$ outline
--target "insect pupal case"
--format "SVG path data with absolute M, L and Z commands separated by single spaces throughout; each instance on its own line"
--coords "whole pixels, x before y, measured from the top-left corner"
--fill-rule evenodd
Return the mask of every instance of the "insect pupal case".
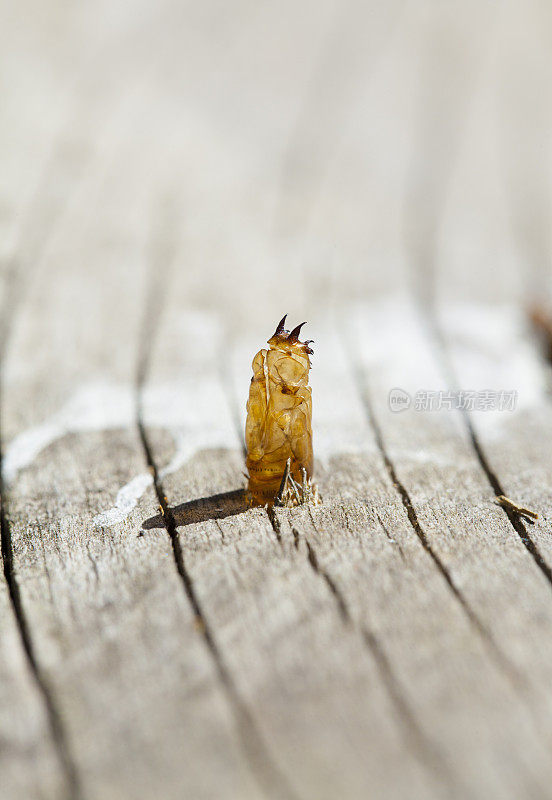
M 310 341 L 299 342 L 299 333 L 303 323 L 290 332 L 285 330 L 285 316 L 280 322 L 274 334 L 268 341 L 269 348 L 260 350 L 255 356 L 252 363 L 253 373 L 247 406 L 246 436 L 247 458 L 246 463 L 249 475 L 249 491 L 253 502 L 261 504 L 271 503 L 277 493 L 289 458 L 291 478 L 301 486 L 304 477 L 302 472 L 303 468 L 308 478 L 312 477 L 313 461 L 312 436 L 312 406 L 311 389 L 308 385 L 310 362 L 309 356 L 314 351 L 309 347 Z

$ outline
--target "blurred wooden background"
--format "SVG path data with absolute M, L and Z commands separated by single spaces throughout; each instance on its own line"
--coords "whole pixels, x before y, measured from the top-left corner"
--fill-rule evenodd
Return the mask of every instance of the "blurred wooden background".
M 32 2 L 0 4 L 0 394 L 2 573 L 0 584 L 0 799 L 358 800 L 362 798 L 552 798 L 552 422 L 549 363 L 528 321 L 528 308 L 551 309 L 552 8 L 549 3 L 324 0 L 296 2 Z M 313 372 L 316 475 L 323 501 L 320 506 L 273 513 L 244 507 L 242 434 L 251 360 L 285 312 L 316 341 Z M 537 522 L 503 510 L 494 498 L 501 493 L 539 513 Z M 515 392 L 515 410 L 484 410 L 492 392 Z M 409 408 L 397 414 L 388 402 L 392 389 L 411 399 Z M 476 405 L 458 409 L 453 389 L 476 392 Z M 429 392 L 441 408 L 423 406 Z

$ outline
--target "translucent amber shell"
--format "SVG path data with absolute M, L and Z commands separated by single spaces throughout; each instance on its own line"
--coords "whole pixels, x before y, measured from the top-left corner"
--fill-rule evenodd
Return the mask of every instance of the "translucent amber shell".
M 302 480 L 301 468 L 305 468 L 308 478 L 312 477 L 313 461 L 312 434 L 312 406 L 311 389 L 308 385 L 311 351 L 309 341 L 301 342 L 297 339 L 301 325 L 289 333 L 283 328 L 285 316 L 273 336 L 268 340 L 269 348 L 260 350 L 255 356 L 252 363 L 253 375 L 251 382 L 247 407 L 246 435 L 247 458 L 246 463 L 249 475 L 249 491 L 253 502 L 261 504 L 271 503 L 278 491 L 288 458 L 291 459 L 291 476 L 300 484 Z

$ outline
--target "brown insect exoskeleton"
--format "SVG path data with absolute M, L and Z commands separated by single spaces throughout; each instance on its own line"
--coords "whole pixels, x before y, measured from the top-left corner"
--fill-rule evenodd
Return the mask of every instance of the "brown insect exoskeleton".
M 311 485 L 313 465 L 312 432 L 312 406 L 311 389 L 308 384 L 312 340 L 299 342 L 299 333 L 303 323 L 289 333 L 284 327 L 286 315 L 280 322 L 274 334 L 268 341 L 269 348 L 259 350 L 252 362 L 253 373 L 247 406 L 246 436 L 247 458 L 246 463 L 249 475 L 249 493 L 254 504 L 294 505 L 316 500 L 316 488 Z

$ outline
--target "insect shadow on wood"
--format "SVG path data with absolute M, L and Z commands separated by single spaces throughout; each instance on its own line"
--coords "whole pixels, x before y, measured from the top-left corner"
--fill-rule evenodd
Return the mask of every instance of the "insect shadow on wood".
M 251 506 L 247 498 L 246 489 L 238 489 L 231 491 L 193 500 L 168 509 L 177 527 L 204 522 L 210 520 L 217 520 L 243 513 Z M 145 520 L 142 525 L 143 530 L 165 527 L 164 515 L 160 514 Z

